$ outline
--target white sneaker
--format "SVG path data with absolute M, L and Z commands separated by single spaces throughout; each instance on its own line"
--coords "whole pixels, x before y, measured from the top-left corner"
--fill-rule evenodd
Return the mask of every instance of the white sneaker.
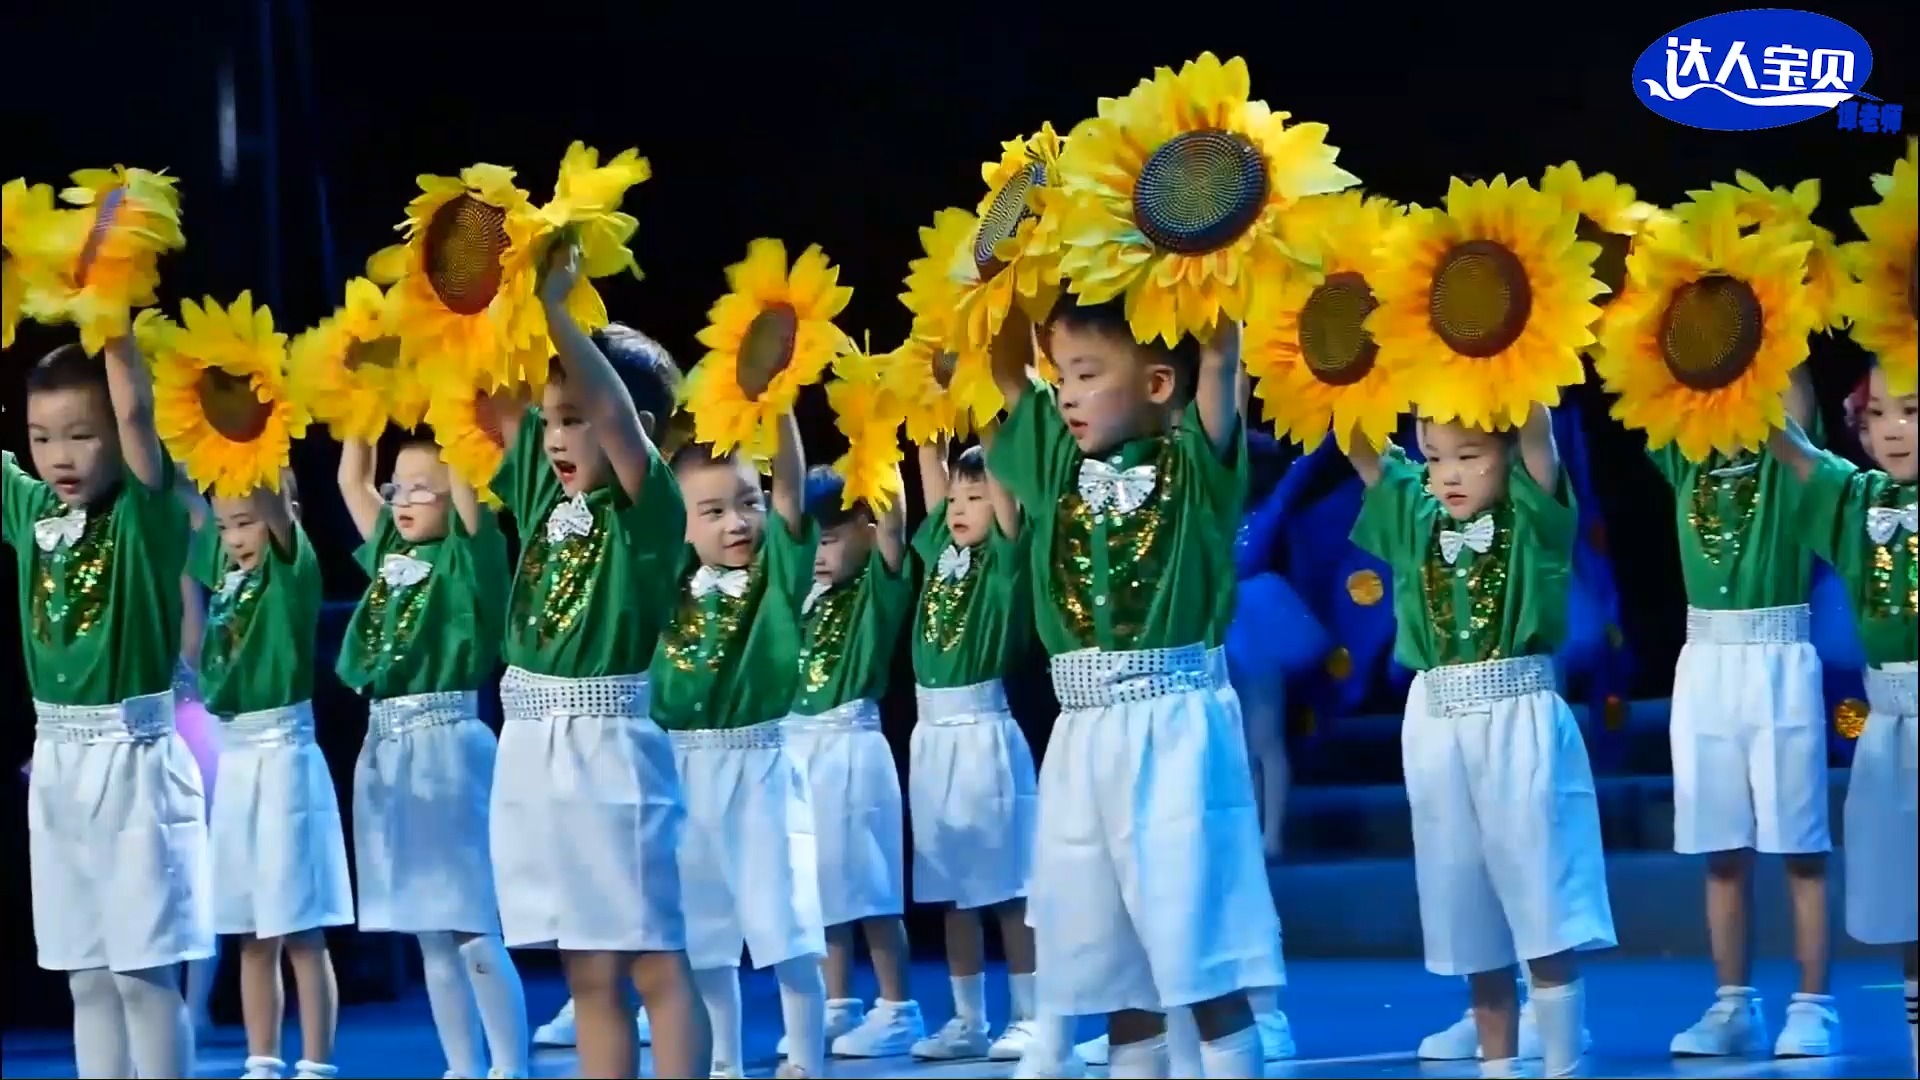
M 303 1059 L 296 1063 L 293 1075 L 293 1080 L 335 1080 L 338 1074 L 338 1070 L 336 1066 L 326 1063 L 321 1063 Z
M 1418 1050 L 1418 1057 L 1423 1060 L 1440 1061 L 1476 1060 L 1484 1057 L 1472 1011 L 1470 1007 L 1454 1025 L 1423 1038 Z M 1518 1027 L 1518 1059 L 1535 1060 L 1542 1058 L 1542 1045 L 1531 1002 L 1522 1002 Z M 1591 1052 L 1592 1040 L 1590 1030 L 1582 1030 L 1582 1053 Z
M 859 1026 L 833 1040 L 830 1049 L 835 1056 L 857 1058 L 876 1058 L 908 1055 L 916 1044 L 926 1038 L 923 1020 L 917 1002 L 891 1002 L 880 1000 L 868 1011 Z
M 1787 1008 L 1782 1028 L 1774 1046 L 1774 1055 L 1784 1058 L 1810 1058 L 1836 1055 L 1841 1052 L 1841 1024 L 1832 996 L 1794 993 Z
M 1009 1023 L 998 1038 L 994 1039 L 987 1052 L 988 1059 L 996 1061 L 1020 1061 L 1026 1058 L 1029 1047 L 1036 1041 L 1037 1033 L 1031 1020 L 1017 1020 Z
M 826 1004 L 824 1035 L 824 1044 L 830 1051 L 837 1039 L 858 1027 L 865 1017 L 865 1004 L 861 999 L 829 999 Z M 778 1042 L 776 1051 L 783 1059 L 789 1052 L 788 1038 L 783 1034 Z
M 1039 1060 L 1036 1052 L 1031 1051 L 1020 1059 L 1012 1075 L 1015 1080 L 1077 1080 L 1086 1076 L 1088 1063 L 1076 1053 L 1070 1053 L 1065 1061 L 1052 1062 Z
M 1104 1034 L 1095 1038 L 1076 1045 L 1074 1054 L 1087 1065 L 1098 1066 L 1107 1066 L 1109 1057 L 1109 1043 L 1108 1036 Z
M 1288 1018 L 1284 1012 L 1276 1010 L 1270 1013 L 1257 1014 L 1255 1018 L 1256 1026 L 1261 1038 L 1264 1060 L 1270 1062 L 1288 1060 L 1297 1057 L 1297 1049 Z
M 1687 1057 L 1765 1057 L 1768 1051 L 1768 1032 L 1760 998 L 1751 987 L 1721 987 L 1715 1002 L 1693 1026 L 1675 1036 L 1669 1045 L 1672 1055 Z
M 810 1074 L 804 1069 L 788 1061 L 783 1060 L 777 1068 L 774 1074 L 776 1080 L 809 1080 Z
M 975 1023 L 956 1015 L 933 1034 L 914 1043 L 911 1048 L 911 1054 L 915 1059 L 934 1061 L 977 1059 L 987 1056 L 990 1047 L 998 1045 L 990 1041 L 985 1022 Z
M 577 1034 L 574 1005 L 570 997 L 549 1022 L 538 1027 L 532 1037 L 533 1045 L 545 1047 L 574 1047 L 577 1042 Z
M 241 1080 L 280 1080 L 285 1076 L 286 1064 L 283 1060 L 266 1056 L 248 1056 L 245 1060 Z

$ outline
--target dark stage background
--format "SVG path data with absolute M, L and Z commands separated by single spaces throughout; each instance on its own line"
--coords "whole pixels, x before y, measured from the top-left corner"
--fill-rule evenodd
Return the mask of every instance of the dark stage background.
M 1365 9 L 1310 4 L 1128 11 L 1080 5 L 1063 14 L 956 9 L 859 20 L 806 10 L 682 4 L 671 16 L 620 5 L 470 7 L 301 0 L 151 5 L 112 0 L 88 6 L 26 4 L 7 17 L 5 175 L 58 184 L 71 169 L 121 163 L 168 169 L 181 178 L 190 248 L 165 265 L 164 301 L 251 288 L 291 333 L 329 312 L 366 255 L 391 240 L 418 173 L 452 174 L 477 160 L 511 165 L 539 201 L 569 140 L 581 139 L 609 154 L 632 145 L 652 159 L 656 177 L 630 194 L 646 281 L 602 284 L 613 315 L 655 334 L 688 366 L 699 357 L 693 337 L 751 237 L 822 243 L 856 293 L 840 325 L 890 344 L 908 327 L 898 284 L 935 209 L 979 198 L 978 164 L 1048 119 L 1062 132 L 1163 63 L 1176 65 L 1205 49 L 1249 59 L 1256 95 L 1304 120 L 1328 121 L 1343 164 L 1377 193 L 1435 205 L 1452 174 L 1533 176 L 1564 159 L 1613 173 L 1663 205 L 1745 167 L 1777 186 L 1817 175 L 1826 186 L 1818 221 L 1851 239 L 1847 208 L 1871 200 L 1868 174 L 1886 171 L 1905 148 L 1899 137 L 1838 131 L 1830 118 L 1754 133 L 1699 132 L 1656 117 L 1633 98 L 1629 71 L 1655 35 L 1721 8 L 1699 5 Z M 1622 595 L 1624 633 L 1641 660 L 1637 696 L 1664 696 L 1678 642 L 1681 593 L 1669 511 L 1637 437 L 1611 425 L 1597 389 L 1580 388 Z M 34 969 L 27 909 L 23 783 L 4 797 L 8 966 L 9 1019 L 57 1019 L 66 1005 L 60 981 Z M 347 602 L 364 586 L 347 557 L 354 542 L 331 481 L 335 447 L 318 433 L 295 449 L 309 523 L 325 561 L 330 596 Z M 1864 35 L 1876 52 L 1869 90 L 1890 102 L 1912 103 L 1911 22 L 1882 5 L 1821 5 Z M 0 762 L 25 762 L 31 748 L 31 708 L 18 660 L 19 616 L 10 610 L 0 642 Z M 331 685 L 323 693 L 323 735 L 344 791 L 365 720 L 358 704 Z M 347 995 L 381 993 L 390 980 L 393 950 L 337 935 Z M 1859 353 L 1843 340 L 1816 344 L 1817 374 L 1829 401 L 1860 372 Z M 18 374 L 0 378 L 0 444 L 25 454 Z M 802 414 L 817 461 L 841 452 L 817 394 Z M 28 326 L 4 363 L 16 369 L 63 338 Z M 1051 706 L 1042 690 L 1021 696 L 1038 747 Z M 889 725 L 903 748 L 911 695 L 890 702 Z M 1355 778 L 1395 779 L 1392 761 L 1354 763 Z M 222 86 L 231 87 L 237 143 L 222 138 Z M 937 940 L 937 922 L 915 925 L 921 941 Z

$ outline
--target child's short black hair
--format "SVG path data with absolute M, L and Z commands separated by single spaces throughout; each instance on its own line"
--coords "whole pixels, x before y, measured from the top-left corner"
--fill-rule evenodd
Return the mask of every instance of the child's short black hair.
M 984 482 L 987 477 L 986 461 L 983 449 L 978 445 L 972 445 L 962 451 L 955 460 L 952 467 L 952 479 L 958 481 Z
M 677 474 L 703 468 L 721 467 L 730 468 L 737 466 L 739 458 L 738 452 L 716 453 L 712 444 L 688 440 L 673 450 L 668 458 L 669 467 Z
M 1159 338 L 1147 343 L 1138 343 L 1126 315 L 1124 298 L 1093 304 L 1080 304 L 1069 294 L 1061 299 L 1050 314 L 1045 328 L 1050 342 L 1052 330 L 1061 325 L 1110 337 L 1131 344 L 1152 362 L 1165 364 L 1173 368 L 1175 380 L 1173 404 L 1182 407 L 1192 399 L 1198 379 L 1200 348 L 1198 340 L 1189 334 L 1169 349 Z
M 623 323 L 613 322 L 592 335 L 594 342 L 609 360 L 630 394 L 638 411 L 652 417 L 656 432 L 666 425 L 674 412 L 682 377 L 679 367 L 665 347 L 647 335 Z M 556 365 L 553 377 L 565 377 L 562 369 Z
M 830 529 L 853 521 L 872 521 L 871 511 L 862 501 L 849 508 L 843 506 L 845 483 L 843 478 L 829 466 L 815 466 L 809 470 L 806 479 L 804 502 L 805 512 L 823 529 Z
M 98 356 L 90 356 L 78 343 L 69 343 L 58 347 L 44 355 L 28 372 L 26 382 L 28 394 L 84 388 L 94 388 L 106 393 L 108 385 L 104 360 Z

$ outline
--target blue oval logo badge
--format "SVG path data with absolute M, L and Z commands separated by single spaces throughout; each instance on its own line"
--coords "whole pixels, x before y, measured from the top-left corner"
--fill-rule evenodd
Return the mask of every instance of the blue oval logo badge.
M 1637 59 L 1632 72 L 1635 93 L 1649 109 L 1671 121 L 1706 130 L 1743 131 L 1781 127 L 1813 118 L 1860 93 L 1872 70 L 1872 51 L 1865 39 L 1848 25 L 1825 15 L 1792 9 L 1750 9 L 1723 13 L 1689 22 L 1655 40 Z

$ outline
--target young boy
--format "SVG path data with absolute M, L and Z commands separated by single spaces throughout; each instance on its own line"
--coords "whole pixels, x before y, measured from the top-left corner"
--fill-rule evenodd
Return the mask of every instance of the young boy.
M 785 748 L 780 723 L 795 697 L 802 645 L 801 610 L 811 582 L 817 532 L 802 510 L 805 468 L 796 424 L 791 416 L 781 418 L 772 470 L 773 528 L 755 468 L 738 455 L 716 457 L 702 444 L 684 447 L 673 460 L 687 509 L 685 556 L 672 581 L 677 590 L 652 668 L 654 717 L 669 732 L 688 807 L 688 825 L 679 853 L 679 871 L 686 898 L 689 948 L 696 982 L 715 1033 L 711 1076 L 744 1076 L 738 967 L 744 943 L 756 967 L 773 967 L 779 986 L 788 1057 L 777 1074 L 787 1078 L 825 1075 L 825 993 L 819 964 L 826 951 L 820 915 L 813 818 L 803 777 Z
M 375 446 L 350 439 L 343 443 L 337 476 L 342 498 L 364 542 L 356 556 L 371 580 L 345 632 L 336 671 L 344 685 L 372 696 L 367 734 L 354 772 L 354 819 L 360 923 L 362 931 L 411 933 L 420 941 L 428 998 L 451 1077 L 524 1077 L 528 1070 L 528 1036 L 523 985 L 502 940 L 487 845 L 489 796 L 496 763 L 496 736 L 478 716 L 478 694 L 497 666 L 505 605 L 498 586 L 509 578 L 507 544 L 493 514 L 483 508 L 471 487 L 452 476 L 432 440 L 414 437 L 399 447 L 390 483 L 375 489 Z M 491 1057 L 480 1049 L 482 1031 Z
M 150 375 L 130 338 L 108 343 L 104 362 L 69 344 L 43 357 L 27 374 L 26 423 L 35 480 L 7 453 L 0 456 L 0 535 L 15 552 L 24 665 L 36 717 L 28 812 L 34 931 L 40 967 L 67 973 L 73 999 L 76 1074 L 84 1078 L 190 1076 L 194 1060 L 193 1034 L 180 988 L 180 965 L 211 956 L 214 942 L 204 800 L 194 756 L 173 729 L 171 680 L 180 651 L 181 585 L 190 528 L 189 511 L 175 493 L 176 472 L 154 433 Z
M 241 936 L 241 997 L 248 1047 L 244 1076 L 269 1080 L 285 1075 L 281 1039 L 284 1008 L 281 966 L 283 954 L 294 971 L 302 1034 L 302 1057 L 294 1066 L 295 1078 L 334 1077 L 331 1059 L 337 1023 L 337 990 L 323 929 L 354 921 L 344 833 L 331 774 L 314 738 L 313 681 L 322 586 L 317 559 L 297 518 L 297 499 L 289 474 L 278 493 L 261 488 L 244 497 L 214 497 L 211 521 L 197 529 L 189 565 L 211 595 L 200 654 L 200 689 L 206 709 L 219 719 L 223 794 L 211 811 L 209 832 L 216 885 L 214 921 L 218 934 Z
M 1795 489 L 1781 462 L 1768 451 L 1691 463 L 1672 444 L 1650 455 L 1674 491 L 1680 555 L 1688 599 L 1687 638 L 1676 668 L 1671 709 L 1676 852 L 1706 855 L 1706 909 L 1718 986 L 1715 1002 L 1696 1023 L 1673 1038 L 1670 1051 L 1677 1056 L 1755 1056 L 1768 1051 L 1767 1022 L 1751 974 L 1749 928 L 1750 882 L 1755 852 L 1783 855 L 1791 897 L 1800 980 L 1772 1052 L 1779 1056 L 1814 1057 L 1836 1053 L 1840 1019 L 1828 990 L 1829 926 L 1826 865 L 1830 848 L 1828 766 L 1821 663 L 1810 635 L 1811 555 L 1801 540 Z M 1787 410 L 1803 428 L 1810 425 L 1814 401 L 1801 372 L 1787 398 Z
M 945 905 L 946 952 L 956 1011 L 948 1024 L 910 1048 L 915 1058 L 1020 1060 L 1032 1039 L 1036 1023 L 1033 931 L 1026 925 L 1024 900 L 1032 866 L 1036 779 L 1031 751 L 1008 707 L 1001 677 L 1029 643 L 1032 619 L 1029 568 L 1018 505 L 987 471 L 983 447 L 970 447 L 949 467 L 945 441 L 919 447 L 918 466 L 927 515 L 912 539 L 925 575 L 911 639 L 919 712 L 910 743 L 909 792 L 914 841 L 914 900 Z M 985 1006 L 983 910 L 994 914 L 1006 952 L 1012 1008 L 1004 1033 L 992 1040 Z
M 1915 1050 L 1916 979 L 1920 977 L 1920 867 L 1915 866 L 1920 836 L 1916 703 L 1917 595 L 1920 591 L 1920 510 L 1915 510 L 1920 466 L 1920 397 L 1889 395 L 1884 372 L 1877 366 L 1848 402 L 1864 449 L 1878 470 L 1859 470 L 1840 457 L 1817 450 L 1795 422 L 1773 435 L 1769 449 L 1804 486 L 1799 496 L 1801 534 L 1816 554 L 1829 562 L 1847 583 L 1869 667 L 1865 674 L 1870 715 L 1857 743 L 1844 808 L 1847 931 L 1860 942 L 1901 947 L 1910 1050 Z
M 1059 392 L 1030 383 L 1031 327 L 1015 314 L 993 348 L 994 374 L 1010 410 L 988 453 L 988 467 L 1022 505 L 1031 531 L 1036 624 L 1062 708 L 1042 766 L 1030 914 L 1039 952 L 1039 1012 L 1057 1016 L 1108 1014 L 1111 1076 L 1167 1076 L 1164 1011 L 1192 1005 L 1207 1077 L 1258 1077 L 1264 1057 L 1245 991 L 1282 984 L 1278 930 L 1262 853 L 1244 734 L 1207 651 L 1234 588 L 1233 531 L 1245 489 L 1237 327 L 1223 326 L 1204 347 L 1190 340 L 1172 349 L 1133 341 L 1121 302 L 1076 307 L 1069 298 L 1050 318 L 1048 352 L 1062 373 Z M 1176 426 L 1176 397 L 1184 384 L 1195 394 Z M 1064 1064 L 1067 1048 L 1047 1048 Z
M 622 983 L 631 977 L 653 1020 L 655 1072 L 692 1077 L 710 1061 L 709 1031 L 692 986 L 676 859 L 684 813 L 669 740 L 649 716 L 647 671 L 670 598 L 684 527 L 679 492 L 648 431 L 671 408 L 671 357 L 632 330 L 604 335 L 618 366 L 568 316 L 564 299 L 578 275 L 578 249 L 560 244 L 551 255 L 538 289 L 558 359 L 538 409 L 497 409 L 508 449 L 493 483 L 521 531 L 522 549 L 507 608 L 502 729 L 489 813 L 490 849 L 507 945 L 560 949 L 578 1025 L 579 1074 L 592 1077 L 633 1077 L 637 1068 L 634 1024 Z
M 871 1058 L 906 1054 L 926 1035 L 919 1009 L 908 993 L 909 950 L 904 923 L 904 811 L 896 762 L 880 727 L 878 701 L 891 676 L 893 652 L 912 610 L 913 580 L 907 569 L 903 500 L 877 517 L 867 505 L 842 508 L 843 481 L 828 468 L 816 468 L 808 474 L 805 510 L 820 532 L 812 585 L 804 601 L 799 686 L 784 732 L 808 785 L 818 844 L 821 912 L 826 931 L 827 1028 L 831 1050 L 837 1056 Z M 873 1009 L 864 1011 L 851 986 L 856 924 L 863 926 L 880 992 Z
M 1391 445 L 1382 453 L 1358 439 L 1348 454 L 1368 488 L 1351 539 L 1392 568 L 1397 660 L 1416 673 L 1401 729 L 1427 967 L 1437 974 L 1468 976 L 1483 1055 L 1482 1076 L 1519 1076 L 1516 960 L 1527 962 L 1547 1076 L 1573 1076 L 1583 1053 L 1584 999 L 1573 953 L 1615 945 L 1593 780 L 1582 734 L 1557 688 L 1552 652 L 1563 636 L 1577 513 L 1559 461 L 1547 408 L 1536 405 L 1516 436 L 1424 420 L 1419 427 L 1424 469 Z

